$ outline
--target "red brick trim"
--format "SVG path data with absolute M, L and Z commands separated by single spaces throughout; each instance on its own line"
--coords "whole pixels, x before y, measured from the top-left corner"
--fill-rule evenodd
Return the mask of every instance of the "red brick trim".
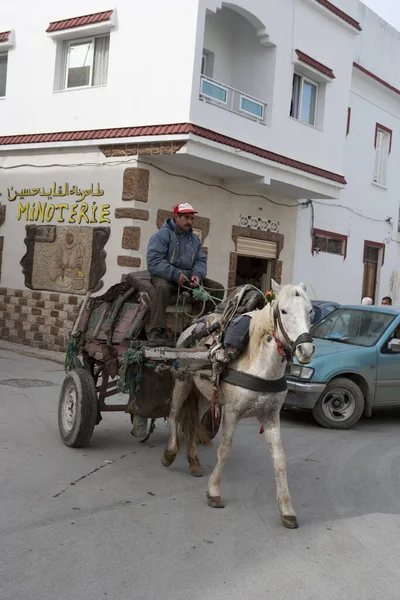
M 101 23 L 110 20 L 113 12 L 113 9 L 108 11 L 100 12 L 68 19 L 51 22 L 46 30 L 47 33 L 58 31 L 74 28 L 85 26 L 87 25 Z
M 386 247 L 384 243 L 381 243 L 368 240 L 365 240 L 364 243 L 363 259 L 363 263 L 365 263 L 366 251 L 367 246 L 370 246 L 382 249 L 382 260 L 381 265 L 383 266 L 384 265 L 385 255 L 385 251 Z
M 357 30 L 362 32 L 362 29 L 358 21 L 357 21 L 349 15 L 337 7 L 327 0 L 316 0 L 320 5 L 327 9 Z
M 389 134 L 390 136 L 389 150 L 389 154 L 391 153 L 392 145 L 393 131 L 385 126 L 379 123 L 376 123 L 375 133 L 374 144 L 375 149 L 376 147 L 377 137 L 378 131 L 379 129 Z
M 296 49 L 295 51 L 299 60 L 304 63 L 328 77 L 335 80 L 335 76 L 333 70 L 306 54 L 300 50 Z
M 0 136 L 0 145 L 9 145 L 41 143 L 95 140 L 159 135 L 169 135 L 192 134 L 205 139 L 258 156 L 267 160 L 278 163 L 339 184 L 346 185 L 346 180 L 344 176 L 273 152 L 249 144 L 190 123 L 150 126 L 141 126 L 126 128 L 119 128 L 95 130 L 15 135 L 7 136 Z
M 344 243 L 343 255 L 336 255 L 339 256 L 343 256 L 343 260 L 345 260 L 347 256 L 347 252 L 348 236 L 334 232 L 313 228 L 312 241 L 312 256 L 315 252 L 315 236 L 323 236 L 343 241 Z
M 393 86 L 370 71 L 369 71 L 356 62 L 352 62 L 354 67 L 373 79 L 390 90 L 399 95 L 400 95 L 400 89 L 397 88 Z
M 0 35 L 0 43 L 8 42 L 11 31 L 7 31 L 5 32 L 1 32 Z
M 351 107 L 348 107 L 347 120 L 346 133 L 346 135 L 347 137 L 350 131 L 351 117 Z

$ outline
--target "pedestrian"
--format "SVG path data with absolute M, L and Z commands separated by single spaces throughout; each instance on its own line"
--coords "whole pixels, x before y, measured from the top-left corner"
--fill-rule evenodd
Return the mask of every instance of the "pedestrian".
M 390 296 L 386 296 L 382 298 L 381 305 L 384 306 L 392 306 L 392 300 Z

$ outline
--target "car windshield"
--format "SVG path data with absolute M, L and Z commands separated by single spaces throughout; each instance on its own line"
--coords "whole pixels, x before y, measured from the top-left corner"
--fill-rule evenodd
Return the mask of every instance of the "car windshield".
M 375 345 L 389 325 L 396 316 L 379 312 L 345 308 L 338 308 L 312 327 L 310 332 L 314 338 L 330 340 L 352 345 L 356 345 L 368 347 Z

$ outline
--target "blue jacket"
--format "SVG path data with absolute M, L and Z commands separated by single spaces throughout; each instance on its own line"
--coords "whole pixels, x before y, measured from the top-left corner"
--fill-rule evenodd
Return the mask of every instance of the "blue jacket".
M 150 239 L 147 250 L 147 268 L 152 276 L 160 277 L 172 283 L 177 283 L 182 272 L 189 280 L 194 274 L 203 280 L 206 275 L 207 271 L 207 260 L 200 239 L 193 233 L 192 229 L 183 233 L 176 225 L 173 218 L 169 218 L 163 225 L 159 231 L 154 234 Z

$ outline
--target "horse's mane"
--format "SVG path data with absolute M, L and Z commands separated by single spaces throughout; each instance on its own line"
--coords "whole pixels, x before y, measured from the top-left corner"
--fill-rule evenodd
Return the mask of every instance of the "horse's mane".
M 263 344 L 267 336 L 272 336 L 274 332 L 274 310 L 280 305 L 286 304 L 290 299 L 296 296 L 300 296 L 309 301 L 305 292 L 301 287 L 291 284 L 284 285 L 272 304 L 268 304 L 261 310 L 255 311 L 252 317 L 249 330 L 249 343 L 244 355 L 250 364 L 258 357 L 261 343 Z

